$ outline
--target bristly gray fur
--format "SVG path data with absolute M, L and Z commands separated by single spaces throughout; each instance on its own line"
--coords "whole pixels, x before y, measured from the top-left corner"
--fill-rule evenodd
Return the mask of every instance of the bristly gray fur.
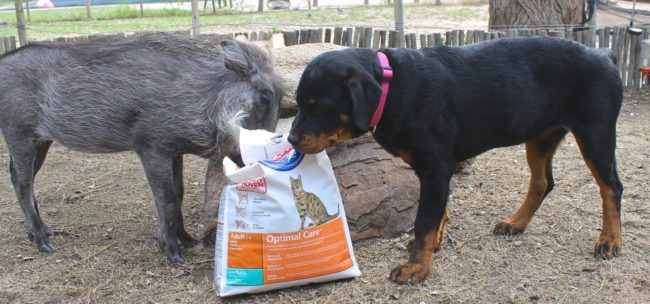
M 45 229 L 36 211 L 34 197 L 21 191 L 31 192 L 33 179 L 51 142 L 55 141 L 76 150 L 99 153 L 133 150 L 140 156 L 156 200 L 160 218 L 160 241 L 172 260 L 183 259 L 176 246 L 176 237 L 184 241 L 185 234 L 179 217 L 183 183 L 176 174 L 182 166 L 182 154 L 190 154 L 218 158 L 238 152 L 237 135 L 239 124 L 245 128 L 274 130 L 278 119 L 280 102 L 284 94 L 284 82 L 273 72 L 271 58 L 264 50 L 246 43 L 203 36 L 193 37 L 165 34 L 153 34 L 144 37 L 123 39 L 107 38 L 68 44 L 48 43 L 34 43 L 0 57 L 0 126 L 12 158 L 12 180 L 29 225 L 40 249 L 47 252 Z M 171 191 L 164 187 L 176 187 Z

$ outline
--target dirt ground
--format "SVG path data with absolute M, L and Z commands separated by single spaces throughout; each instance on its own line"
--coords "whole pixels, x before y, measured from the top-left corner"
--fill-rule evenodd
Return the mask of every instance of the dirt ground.
M 4 141 L 0 141 L 0 303 L 324 303 L 578 303 L 589 302 L 646 303 L 650 301 L 650 240 L 647 236 L 650 228 L 650 194 L 646 192 L 650 185 L 650 91 L 627 92 L 619 120 L 617 153 L 619 172 L 625 187 L 622 218 L 624 244 L 621 257 L 606 262 L 592 258 L 593 243 L 599 234 L 602 213 L 598 189 L 580 155 L 575 141 L 569 135 L 558 151 L 554 164 L 556 188 L 547 198 L 526 232 L 514 237 L 493 236 L 490 232 L 497 221 L 506 217 L 518 206 L 526 191 L 528 174 L 523 145 L 490 151 L 480 156 L 464 171 L 456 176 L 449 205 L 451 219 L 447 227 L 449 237 L 435 257 L 430 278 L 418 285 L 399 286 L 387 280 L 389 270 L 408 255 L 403 248 L 406 237 L 391 239 L 373 239 L 356 242 L 353 247 L 363 275 L 357 279 L 288 289 L 256 295 L 219 299 L 213 291 L 213 256 L 211 250 L 200 246 L 185 251 L 189 262 L 184 265 L 171 265 L 158 249 L 156 239 L 157 217 L 150 192 L 138 160 L 133 153 L 83 155 L 55 143 L 36 181 L 36 194 L 44 221 L 62 234 L 50 238 L 55 253 L 42 255 L 26 238 L 23 217 L 8 177 L 8 153 Z M 206 161 L 193 156 L 186 156 L 185 177 L 186 192 L 183 209 L 187 231 L 199 237 Z M 294 85 L 302 70 L 295 60 L 279 61 L 283 73 Z M 328 48 L 321 45 L 299 46 L 315 54 Z
M 601 211 L 598 190 L 581 158 L 573 138 L 568 138 L 555 157 L 556 187 L 543 204 L 528 230 L 522 235 L 511 237 L 494 236 L 490 232 L 493 225 L 516 208 L 525 193 L 528 171 L 522 146 L 494 150 L 482 155 L 463 173 L 457 176 L 450 203 L 451 219 L 447 229 L 454 242 L 447 241 L 435 258 L 431 275 L 423 284 L 412 286 L 399 286 L 387 280 L 388 271 L 405 256 L 404 238 L 367 240 L 355 243 L 356 256 L 363 273 L 358 279 L 233 298 L 223 302 L 246 303 L 339 303 L 362 302 L 430 303 L 436 302 L 590 302 L 593 297 L 606 302 L 643 303 L 650 299 L 650 241 L 647 237 L 650 221 L 648 167 L 650 156 L 650 94 L 646 93 L 627 93 L 619 122 L 618 163 L 625 190 L 622 214 L 624 245 L 621 257 L 608 261 L 595 260 L 591 257 L 594 241 L 599 233 Z M 157 248 L 155 237 L 157 218 L 147 184 L 138 160 L 132 153 L 105 155 L 80 154 L 55 144 L 37 180 L 36 191 L 44 221 L 63 233 L 50 239 L 56 250 L 53 254 L 40 254 L 25 236 L 23 217 L 4 169 L 0 183 L 0 303 L 137 302 L 170 303 L 220 302 L 213 292 L 213 264 L 211 250 L 198 247 L 187 251 L 187 265 L 171 265 Z M 205 161 L 188 155 L 185 170 L 186 195 L 184 209 L 188 230 L 195 235 L 199 235 Z M 5 145 L 0 142 L 0 168 L 8 168 L 8 154 Z
M 556 188 L 549 196 L 524 234 L 513 237 L 494 236 L 490 232 L 496 221 L 505 217 L 517 207 L 525 192 L 528 173 L 522 145 L 494 150 L 482 155 L 463 173 L 457 176 L 450 203 L 451 217 L 447 230 L 454 242 L 447 241 L 435 257 L 431 275 L 424 283 L 413 286 L 399 286 L 387 280 L 389 269 L 405 257 L 404 238 L 364 240 L 353 244 L 363 276 L 353 280 L 309 286 L 223 300 L 217 298 L 213 290 L 213 264 L 211 251 L 200 246 L 186 251 L 189 262 L 185 265 L 171 265 L 157 248 L 155 237 L 157 219 L 146 181 L 137 159 L 132 153 L 105 155 L 84 155 L 55 144 L 36 182 L 36 195 L 41 201 L 41 211 L 47 224 L 64 233 L 50 238 L 56 250 L 53 254 L 40 254 L 25 236 L 23 217 L 6 173 L 0 180 L 0 303 L 173 303 L 219 302 L 230 303 L 403 303 L 592 302 L 643 303 L 650 299 L 650 240 L 647 236 L 650 225 L 649 188 L 650 130 L 650 97 L 648 93 L 627 94 L 618 127 L 618 164 L 625 189 L 622 218 L 624 245 L 621 257 L 608 261 L 592 259 L 592 249 L 599 232 L 601 211 L 598 190 L 584 163 L 572 138 L 568 138 L 555 157 Z M 186 194 L 184 212 L 189 232 L 198 236 L 203 189 L 204 161 L 195 157 L 186 157 Z M 0 142 L 0 168 L 7 168 L 8 162 L 6 147 Z

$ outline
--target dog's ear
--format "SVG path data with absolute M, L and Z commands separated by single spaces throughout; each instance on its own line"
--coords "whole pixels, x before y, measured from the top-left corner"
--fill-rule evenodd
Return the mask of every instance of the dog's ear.
M 381 96 L 382 90 L 381 86 L 372 78 L 370 74 L 365 71 L 361 73 L 352 73 L 346 81 L 346 85 L 348 89 L 352 103 L 352 116 L 356 127 L 362 132 L 366 132 L 369 128 L 370 121 L 379 102 Z

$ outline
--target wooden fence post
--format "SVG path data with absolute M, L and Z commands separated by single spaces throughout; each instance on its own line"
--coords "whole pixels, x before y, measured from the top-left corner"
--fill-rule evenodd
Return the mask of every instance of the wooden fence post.
M 365 36 L 364 34 L 365 39 L 363 45 L 364 48 L 370 48 L 371 46 L 373 35 L 373 29 L 372 27 L 369 27 L 365 28 Z
M 466 32 L 465 39 L 465 45 L 469 45 L 474 44 L 474 37 L 473 30 L 469 30 Z
M 405 40 L 404 24 L 403 7 L 402 0 L 395 0 L 393 5 L 394 9 L 395 23 L 395 28 L 398 34 L 396 40 L 397 47 L 405 47 Z
M 354 28 L 351 27 L 347 29 L 347 32 L 348 34 L 345 40 L 346 42 L 345 46 L 352 46 L 353 44 L 353 40 Z
M 342 34 L 343 32 L 343 28 L 339 27 L 335 27 L 334 32 L 334 37 L 333 44 L 340 45 L 341 45 Z
M 288 46 L 290 46 L 298 44 L 298 31 L 283 31 L 282 33 L 285 41 L 285 45 Z
M 361 33 L 360 27 L 355 27 L 354 29 L 352 43 L 352 47 L 358 47 L 359 40 Z
M 629 80 L 629 69 L 628 64 L 630 48 L 630 42 L 631 38 L 626 29 L 622 28 L 623 35 L 624 39 L 623 52 L 622 69 L 623 73 L 623 81 L 626 87 L 630 85 Z
M 584 31 L 575 31 L 574 34 L 574 41 L 578 42 L 579 43 L 584 45 L 584 41 L 583 34 L 584 36 Z
M 192 35 L 195 36 L 200 35 L 200 20 L 199 22 L 200 14 L 198 4 L 198 0 L 193 0 L 191 1 L 192 21 Z
M 623 75 L 622 68 L 623 54 L 624 36 L 625 29 L 620 27 L 616 27 L 613 32 L 614 36 L 613 40 L 614 40 L 612 47 L 615 49 L 615 55 L 617 59 L 617 65 L 622 79 Z
M 597 38 L 596 40 L 598 41 L 598 47 L 600 48 L 604 48 L 604 43 L 605 45 L 604 38 L 604 29 L 600 28 L 598 28 L 597 30 L 596 28 L 595 34 Z
M 592 47 L 596 47 L 596 43 L 597 39 L 596 34 L 596 29 L 594 28 L 589 28 L 588 33 L 588 46 Z
M 611 33 L 612 29 L 611 27 L 605 27 L 603 30 L 603 40 L 604 46 L 601 46 L 605 48 L 610 48 Z
M 22 0 L 15 0 L 16 24 L 18 31 L 20 45 L 23 46 L 27 45 L 27 37 L 25 25 L 23 5 Z
M 303 29 L 299 30 L 299 40 L 298 44 L 305 44 L 309 42 L 309 30 L 307 29 Z
M 86 19 L 90 20 L 92 18 L 91 11 L 91 0 L 87 0 L 85 1 L 86 15 Z M 141 11 L 141 16 L 142 14 L 142 9 Z
M 376 49 L 380 47 L 380 42 L 381 38 L 380 37 L 381 31 L 377 30 L 375 30 L 373 34 L 372 43 L 372 48 L 374 48 Z
M 397 32 L 393 30 L 390 31 L 389 40 L 389 47 L 393 47 L 392 48 L 398 47 L 397 43 L 398 44 L 399 43 L 397 37 Z
M 332 37 L 332 29 L 328 28 L 327 28 L 325 32 L 325 41 L 323 42 L 327 43 L 331 43 Z
M 434 46 L 439 46 L 443 45 L 442 33 L 434 33 Z
M 636 88 L 640 88 L 640 71 L 639 73 L 640 63 L 641 43 L 642 35 L 631 35 L 630 61 L 630 73 L 632 77 L 632 85 Z

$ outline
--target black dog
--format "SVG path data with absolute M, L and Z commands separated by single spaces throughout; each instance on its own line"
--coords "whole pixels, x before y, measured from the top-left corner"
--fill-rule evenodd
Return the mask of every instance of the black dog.
M 495 234 L 514 234 L 523 232 L 546 195 L 553 189 L 552 158 L 559 144 L 569 130 L 574 134 L 583 157 L 600 188 L 603 208 L 602 230 L 595 247 L 595 255 L 605 258 L 618 256 L 621 246 L 620 205 L 623 188 L 617 173 L 615 155 L 616 120 L 622 103 L 622 84 L 617 68 L 606 51 L 589 48 L 567 40 L 537 37 L 529 38 L 502 39 L 466 47 L 438 47 L 419 50 L 401 49 L 383 49 L 379 51 L 387 55 L 393 74 L 383 115 L 373 131 L 374 138 L 388 151 L 399 156 L 414 169 L 421 183 L 420 201 L 415 222 L 415 238 L 409 259 L 391 271 L 390 278 L 397 283 L 420 282 L 429 274 L 432 254 L 440 248 L 447 217 L 446 209 L 450 180 L 457 163 L 493 148 L 525 143 L 527 159 L 531 172 L 528 192 L 523 203 L 515 213 L 494 227 Z M 370 121 L 380 102 L 384 72 L 378 61 L 377 49 L 347 49 L 324 53 L 309 63 L 301 78 L 297 91 L 299 110 L 292 127 L 289 139 L 296 149 L 308 153 L 316 153 L 338 142 L 358 137 L 371 129 Z

